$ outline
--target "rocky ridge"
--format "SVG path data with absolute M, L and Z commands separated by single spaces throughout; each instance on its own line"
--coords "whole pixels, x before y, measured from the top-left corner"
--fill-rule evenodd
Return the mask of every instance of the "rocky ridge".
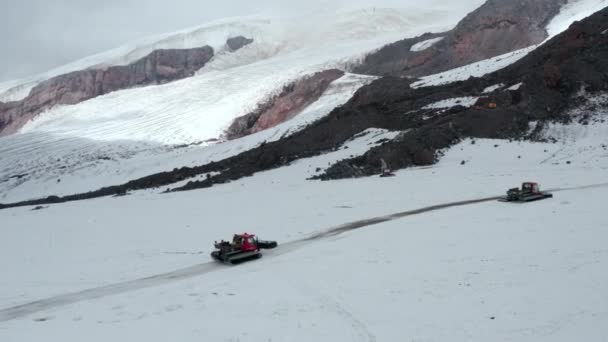
M 489 0 L 482 6 L 465 17 L 453 30 L 438 34 L 425 34 L 415 38 L 403 40 L 386 46 L 374 53 L 367 56 L 362 64 L 355 68 L 354 72 L 382 76 L 397 76 L 420 77 L 452 69 L 540 43 L 547 38 L 546 26 L 559 12 L 560 8 L 565 4 L 566 0 L 523 0 L 517 1 Z M 412 49 L 416 44 L 438 37 L 444 38 L 425 49 Z

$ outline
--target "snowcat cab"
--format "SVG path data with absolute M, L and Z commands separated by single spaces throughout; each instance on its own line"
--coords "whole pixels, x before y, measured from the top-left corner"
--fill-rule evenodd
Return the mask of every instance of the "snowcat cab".
M 537 194 L 540 192 L 538 183 L 530 182 L 524 182 L 522 185 L 522 192 L 524 193 Z

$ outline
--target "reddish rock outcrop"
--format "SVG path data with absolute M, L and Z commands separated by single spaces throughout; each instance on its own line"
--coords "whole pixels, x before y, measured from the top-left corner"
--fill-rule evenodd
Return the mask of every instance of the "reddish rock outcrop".
M 343 71 L 335 69 L 330 69 L 307 76 L 284 87 L 281 93 L 262 104 L 253 112 L 241 117 L 237 118 L 228 129 L 226 133 L 226 138 L 231 139 L 235 139 L 273 127 L 292 118 L 309 105 L 318 100 L 332 82 L 338 79 L 344 75 Z
M 434 37 L 428 34 L 412 39 L 406 39 L 387 46 L 375 53 L 368 56 L 362 64 L 356 68 L 355 72 L 377 75 L 410 76 L 415 77 L 438 73 L 533 45 L 541 42 L 547 38 L 546 26 L 566 2 L 565 0 L 520 0 L 516 1 L 488 0 L 485 4 L 465 17 L 453 30 L 440 35 L 445 38 L 427 49 L 420 51 L 409 51 L 415 43 Z
M 191 76 L 208 62 L 214 55 L 213 48 L 206 46 L 202 48 L 157 50 L 131 64 L 124 66 L 114 66 L 103 69 L 90 69 L 73 72 L 55 77 L 41 83 L 32 89 L 29 95 L 21 101 L 0 104 L 0 136 L 14 133 L 26 123 L 40 113 L 56 105 L 76 104 L 89 99 L 115 91 L 140 86 L 165 83 Z

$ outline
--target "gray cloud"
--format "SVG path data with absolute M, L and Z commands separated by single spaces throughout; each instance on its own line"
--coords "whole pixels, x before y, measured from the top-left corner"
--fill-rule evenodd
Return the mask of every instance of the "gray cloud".
M 396 6 L 417 2 L 413 0 L 328 0 L 289 1 L 281 0 L 230 0 L 220 1 L 198 0 L 173 0 L 169 1 L 145 0 L 0 0 L 0 32 L 3 42 L 0 52 L 0 81 L 22 77 L 41 72 L 77 59 L 115 47 L 132 40 L 153 34 L 163 33 L 204 23 L 217 18 L 262 13 L 296 13 L 300 11 L 326 8 L 331 9 L 341 6 Z

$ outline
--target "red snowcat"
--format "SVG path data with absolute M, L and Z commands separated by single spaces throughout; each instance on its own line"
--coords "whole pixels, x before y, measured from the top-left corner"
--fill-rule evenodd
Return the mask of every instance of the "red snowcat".
M 512 188 L 507 191 L 507 195 L 499 199 L 499 201 L 508 202 L 528 202 L 540 200 L 554 197 L 551 193 L 546 192 L 542 192 L 538 183 L 532 182 L 523 182 L 521 189 L 517 188 Z
M 215 250 L 211 253 L 211 257 L 218 261 L 229 264 L 236 264 L 263 257 L 260 250 L 276 248 L 278 244 L 274 241 L 259 240 L 254 234 L 243 233 L 245 234 L 234 234 L 232 242 L 222 240 L 222 241 L 214 243 Z

